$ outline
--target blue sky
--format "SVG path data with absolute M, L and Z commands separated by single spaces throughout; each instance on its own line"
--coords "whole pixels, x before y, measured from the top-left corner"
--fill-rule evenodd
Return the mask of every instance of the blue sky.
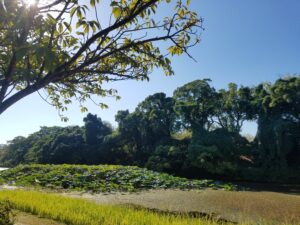
M 186 56 L 173 58 L 173 66 L 176 76 L 165 77 L 161 71 L 155 71 L 151 76 L 150 82 L 141 82 L 131 81 L 121 82 L 110 84 L 117 89 L 122 98 L 119 102 L 109 98 L 102 100 L 111 107 L 106 110 L 101 110 L 91 102 L 87 104 L 90 112 L 99 116 L 104 120 L 114 123 L 114 116 L 118 110 L 125 109 L 133 110 L 145 97 L 156 92 L 164 92 L 170 96 L 177 87 L 196 79 L 210 78 L 215 89 L 225 88 L 230 81 L 238 84 L 252 86 L 265 81 L 273 81 L 287 74 L 300 74 L 300 0 L 294 0 L 242 0 L 191 0 L 191 8 L 203 17 L 205 30 L 202 34 L 202 42 L 191 51 L 197 62 L 193 61 Z M 40 126 L 53 126 L 82 125 L 82 119 L 85 115 L 80 112 L 78 105 L 72 105 L 66 115 L 70 118 L 68 123 L 61 122 L 57 111 L 42 100 L 35 94 L 22 100 L 3 113 L 0 117 L 0 143 L 4 143 L 16 136 L 20 135 L 25 136 L 38 130 Z M 243 132 L 255 134 L 255 125 L 250 123 L 245 126 Z

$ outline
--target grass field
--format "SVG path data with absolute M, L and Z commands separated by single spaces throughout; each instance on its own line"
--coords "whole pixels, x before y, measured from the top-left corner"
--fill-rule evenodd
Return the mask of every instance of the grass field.
M 111 225 L 186 225 L 203 224 L 207 225 L 218 224 L 225 220 L 237 222 L 241 224 L 272 225 L 277 224 L 300 225 L 300 196 L 296 195 L 270 192 L 254 191 L 224 191 L 228 189 L 232 190 L 237 187 L 231 185 L 208 180 L 190 180 L 135 167 L 103 165 L 99 166 L 65 165 L 23 165 L 0 173 L 0 183 L 14 186 L 8 188 L 18 188 L 15 186 L 23 186 L 22 190 L 6 190 L 0 191 L 0 200 L 7 199 L 14 203 L 16 209 L 45 218 L 71 225 L 92 225 L 96 224 Z M 29 219 L 35 221 L 36 217 L 24 216 L 18 218 Z M 37 187 L 38 191 L 27 191 L 33 187 Z M 224 219 L 217 223 L 216 218 Z
M 129 224 L 138 225 L 161 225 L 206 225 L 229 224 L 231 223 L 221 223 L 225 220 L 214 221 L 209 218 L 204 218 L 203 214 L 194 214 L 198 211 L 206 211 L 207 215 L 211 215 L 208 211 L 215 212 L 215 219 L 220 218 L 226 219 L 229 221 L 238 221 L 238 224 L 273 225 L 277 224 L 294 225 L 300 224 L 300 196 L 287 195 L 275 193 L 233 192 L 206 190 L 202 192 L 169 190 L 154 191 L 147 194 L 141 193 L 120 195 L 116 200 L 114 194 L 105 195 L 110 205 L 100 199 L 99 195 L 90 195 L 88 201 L 84 195 L 80 198 L 67 197 L 59 194 L 14 190 L 15 191 L 7 190 L 5 191 L 0 191 L 0 200 L 7 199 L 13 202 L 18 210 L 36 215 L 42 217 L 65 223 L 63 224 L 86 225 L 100 224 L 107 225 L 125 225 Z M 29 224 L 34 224 L 34 221 L 42 221 L 39 218 L 25 214 L 26 215 L 19 214 L 19 218 Z M 132 207 L 132 205 L 124 205 L 125 202 L 146 207 Z M 171 212 L 182 211 L 178 214 L 161 213 L 169 211 Z M 147 208 L 155 208 L 160 210 L 156 211 L 145 209 Z M 120 196 L 125 196 L 126 201 L 121 201 Z M 47 221 L 51 225 L 54 221 Z M 238 216 L 239 220 L 235 220 Z
M 75 225 L 97 225 L 101 224 L 108 225 L 214 225 L 221 224 L 215 222 L 206 220 L 201 218 L 187 218 L 183 216 L 164 215 L 158 214 L 144 210 L 136 210 L 128 207 L 120 206 L 115 206 L 101 205 L 85 200 L 66 197 L 54 194 L 26 191 L 14 190 L 16 191 L 3 190 L 5 191 L 0 191 L 0 200 L 7 199 L 13 203 L 18 210 L 65 223 Z
M 156 209 L 163 211 L 175 212 L 192 213 L 199 212 L 203 214 L 213 215 L 214 218 L 220 218 L 241 223 L 248 222 L 252 224 L 257 224 L 262 221 L 269 224 L 300 224 L 300 195 L 260 191 L 230 191 L 205 189 L 206 190 L 191 190 L 187 191 L 183 190 L 153 190 L 134 193 L 102 193 L 96 194 L 75 192 L 69 193 L 65 193 L 64 195 L 91 200 L 101 204 L 128 204 L 141 206 L 145 208 Z

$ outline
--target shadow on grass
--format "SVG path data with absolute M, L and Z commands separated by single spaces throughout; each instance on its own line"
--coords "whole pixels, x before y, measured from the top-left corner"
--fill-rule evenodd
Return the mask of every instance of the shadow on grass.
M 186 212 L 174 211 L 165 210 L 154 208 L 144 207 L 139 205 L 126 203 L 127 204 L 120 204 L 123 206 L 135 209 L 136 210 L 143 210 L 151 212 L 162 215 L 186 217 L 187 218 L 199 218 L 216 222 L 223 224 L 238 224 L 238 222 L 229 220 L 225 218 L 224 218 L 219 215 L 215 213 L 209 213 L 197 211 L 190 211 Z

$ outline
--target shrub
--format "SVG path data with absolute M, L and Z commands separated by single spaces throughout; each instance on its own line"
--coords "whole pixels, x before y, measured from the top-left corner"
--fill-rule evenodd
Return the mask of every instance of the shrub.
M 4 201 L 0 201 L 0 225 L 13 225 L 14 223 L 14 217 L 12 203 L 7 200 L 2 200 Z

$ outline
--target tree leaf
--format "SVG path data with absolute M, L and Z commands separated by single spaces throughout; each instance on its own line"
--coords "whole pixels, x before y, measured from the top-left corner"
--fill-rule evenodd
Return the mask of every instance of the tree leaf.
M 114 7 L 112 11 L 113 14 L 116 19 L 120 17 L 121 13 L 121 9 L 118 7 Z
M 90 0 L 90 5 L 93 7 L 95 7 L 95 0 Z
M 19 49 L 18 50 L 16 54 L 17 60 L 19 60 L 23 58 L 27 53 L 29 49 L 28 47 L 23 47 Z

